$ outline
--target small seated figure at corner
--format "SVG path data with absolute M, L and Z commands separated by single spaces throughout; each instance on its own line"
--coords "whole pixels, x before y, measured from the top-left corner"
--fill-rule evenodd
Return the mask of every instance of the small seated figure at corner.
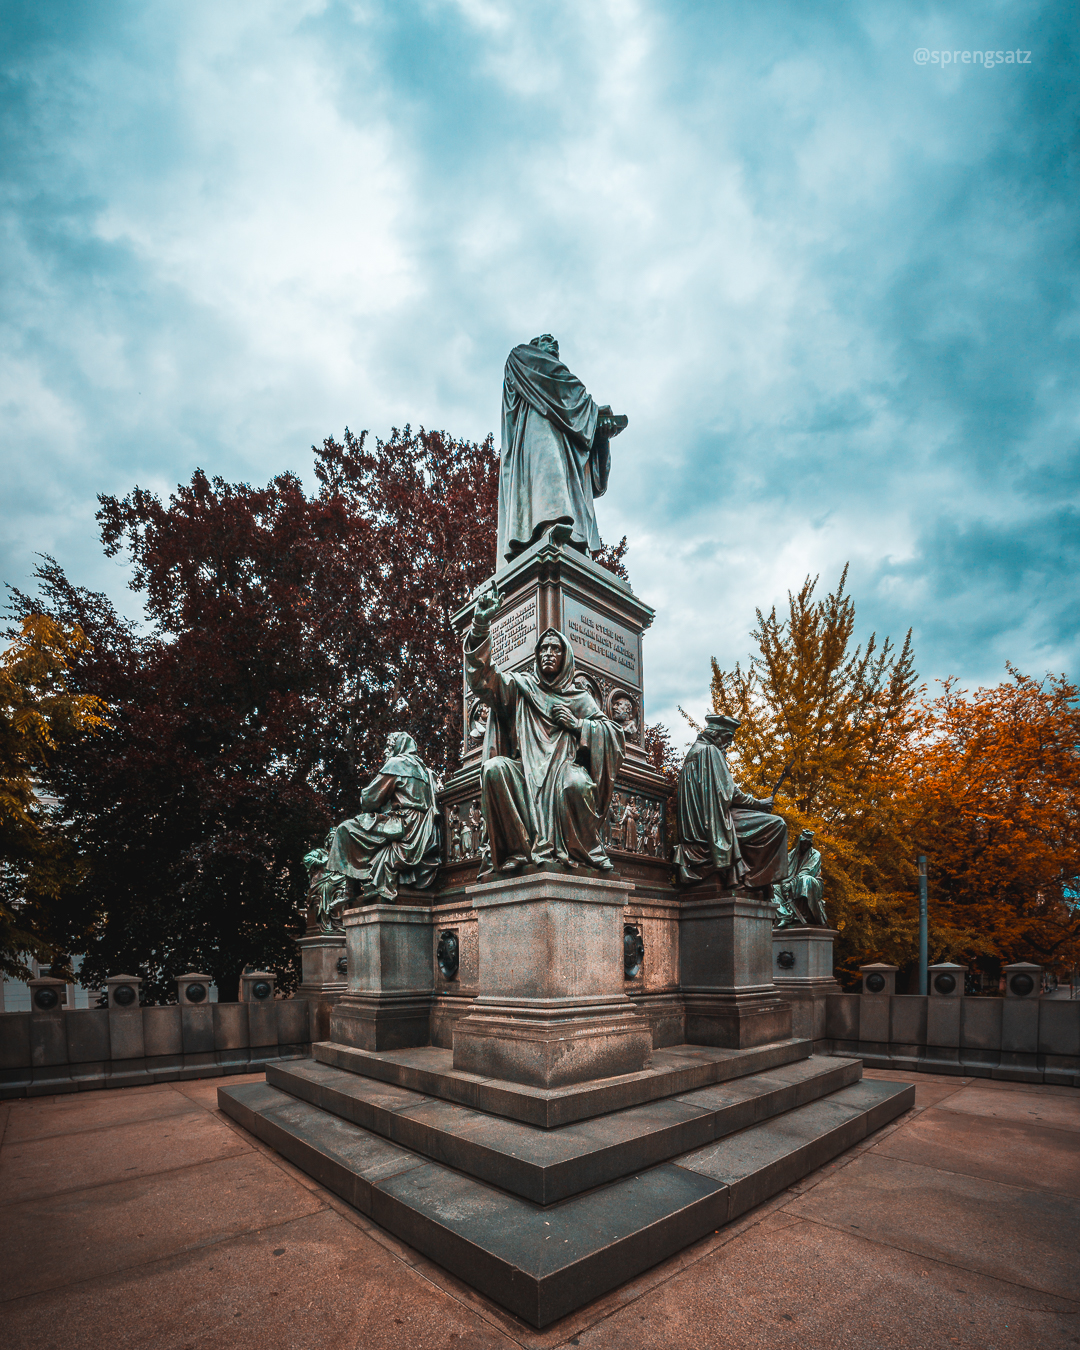
M 786 878 L 773 888 L 773 897 L 777 910 L 776 928 L 784 928 L 795 925 L 828 926 L 823 900 L 823 883 L 821 875 L 821 854 L 812 847 L 815 832 L 806 828 L 800 835 L 795 847 L 788 855 L 788 872 Z
M 738 720 L 725 715 L 708 714 L 705 727 L 686 756 L 678 778 L 676 801 L 677 841 L 674 858 L 679 883 L 687 887 L 715 876 L 723 887 L 765 889 L 787 876 L 787 826 L 782 818 L 773 814 L 773 798 L 757 800 L 736 787 L 724 754 L 740 724 Z
M 422 889 L 433 885 L 440 861 L 436 811 L 436 786 L 432 775 L 419 759 L 415 739 L 401 731 L 389 736 L 386 759 L 378 774 L 361 794 L 361 814 L 338 825 L 331 833 L 323 882 L 326 911 L 348 899 L 350 881 L 358 884 L 362 904 L 396 901 L 400 884 Z

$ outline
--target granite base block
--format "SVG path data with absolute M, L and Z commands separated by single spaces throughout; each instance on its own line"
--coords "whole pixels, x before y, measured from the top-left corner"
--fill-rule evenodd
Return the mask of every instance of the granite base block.
M 648 1021 L 635 1012 L 617 1012 L 613 1015 L 535 1021 L 518 1017 L 500 1017 L 496 1013 L 481 1011 L 474 1010 L 453 1027 L 453 1056 L 455 1068 L 463 1072 L 545 1088 L 554 1088 L 639 1072 L 646 1065 L 653 1048 Z

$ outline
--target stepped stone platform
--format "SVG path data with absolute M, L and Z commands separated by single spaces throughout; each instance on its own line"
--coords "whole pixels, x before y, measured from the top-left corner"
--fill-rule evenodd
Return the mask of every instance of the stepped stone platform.
M 812 1045 L 809 1040 L 793 1039 L 744 1050 L 695 1045 L 681 1045 L 653 1051 L 649 1066 L 640 1071 L 556 1088 L 541 1088 L 461 1071 L 453 1067 L 453 1051 L 432 1047 L 421 1047 L 403 1051 L 371 1052 L 325 1042 L 313 1045 L 314 1057 L 322 1063 L 546 1129 L 776 1067 L 811 1055 Z
M 911 1108 L 914 1086 L 863 1080 L 861 1061 L 810 1056 L 804 1040 L 738 1051 L 684 1045 L 656 1052 L 644 1072 L 547 1091 L 455 1072 L 449 1053 L 432 1048 L 378 1053 L 320 1044 L 315 1061 L 270 1066 L 266 1081 L 218 1088 L 219 1107 L 239 1124 L 375 1222 L 536 1327 L 542 1327 L 628 1280 L 760 1204 Z

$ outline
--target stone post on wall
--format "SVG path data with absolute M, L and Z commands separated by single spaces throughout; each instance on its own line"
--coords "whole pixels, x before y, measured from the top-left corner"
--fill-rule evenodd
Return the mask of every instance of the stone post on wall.
M 1038 1065 L 1040 1001 L 1043 967 L 1029 962 L 1017 962 L 1003 966 L 1006 986 L 1002 1015 L 1000 1067 L 1010 1070 L 1010 1076 L 1021 1081 L 1042 1082 L 1043 1075 Z
M 926 1068 L 938 1067 L 939 1072 L 959 1072 L 962 1022 L 966 967 L 955 963 L 946 962 L 928 966 L 928 988 L 926 1044 Z
M 190 972 L 176 979 L 181 1019 L 181 1032 L 185 1068 L 211 1068 L 216 1065 L 213 1005 L 210 1000 L 212 976 Z
M 885 963 L 874 963 L 860 967 L 863 997 L 860 1002 L 859 1041 L 861 1054 L 887 1058 L 890 1052 L 891 1031 L 890 1016 L 892 998 L 895 994 L 895 981 L 898 967 Z
M 67 1064 L 66 1027 L 64 1021 L 65 980 L 48 977 L 41 977 L 28 982 L 31 1006 L 30 1027 L 30 1049 L 31 1063 L 35 1071 Z
M 130 975 L 117 975 L 105 979 L 106 1008 L 124 1010 L 139 1007 L 141 999 L 141 987 L 143 982 L 139 977 Z
M 833 973 L 833 944 L 839 932 L 828 928 L 793 926 L 773 931 L 772 940 L 773 962 L 773 979 L 777 989 L 790 1004 L 792 1011 L 792 1036 L 813 1040 L 816 1054 L 825 1051 L 827 996 L 841 992 Z

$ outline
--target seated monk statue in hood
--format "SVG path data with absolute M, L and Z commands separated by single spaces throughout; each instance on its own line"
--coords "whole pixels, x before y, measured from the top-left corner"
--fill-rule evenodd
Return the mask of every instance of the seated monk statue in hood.
M 623 730 L 604 714 L 576 675 L 574 655 L 568 642 L 555 628 L 544 631 L 535 649 L 535 670 L 504 673 L 492 661 L 489 628 L 502 599 L 494 588 L 479 600 L 465 646 L 465 670 L 470 689 L 491 708 L 482 754 L 481 801 L 486 838 L 482 852 L 481 877 L 512 875 L 530 864 L 584 866 L 606 874 L 614 870 L 604 848 L 601 831 L 625 749 Z
M 378 774 L 360 795 L 361 814 L 338 825 L 330 834 L 322 885 L 326 912 L 350 899 L 348 882 L 361 892 L 361 904 L 396 901 L 399 884 L 425 889 L 433 884 L 440 861 L 436 814 L 436 786 L 432 775 L 419 757 L 416 742 L 410 734 L 398 731 L 389 737 L 384 761 Z

